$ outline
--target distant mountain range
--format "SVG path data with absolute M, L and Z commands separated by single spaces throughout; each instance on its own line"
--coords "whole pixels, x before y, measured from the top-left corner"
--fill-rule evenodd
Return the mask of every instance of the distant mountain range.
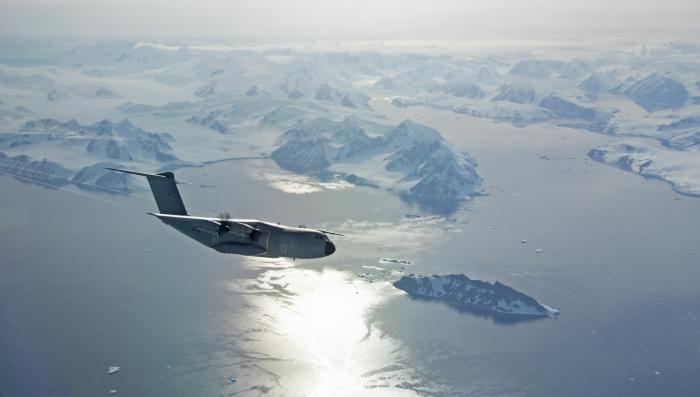
M 382 120 L 384 102 L 400 107 L 421 106 L 506 123 L 521 127 L 537 123 L 567 127 L 610 135 L 650 137 L 664 145 L 629 154 L 619 147 L 600 147 L 605 155 L 594 157 L 612 165 L 628 163 L 632 171 L 640 158 L 655 164 L 634 172 L 650 175 L 652 168 L 686 192 L 694 192 L 691 165 L 700 145 L 700 128 L 697 123 L 700 101 L 700 72 L 697 45 L 678 40 L 639 47 L 621 45 L 615 52 L 582 46 L 580 51 L 531 51 L 521 47 L 517 51 L 455 52 L 364 50 L 310 46 L 307 50 L 288 48 L 219 48 L 124 41 L 42 43 L 4 38 L 2 58 L 29 61 L 0 65 L 0 149 L 5 155 L 3 159 L 30 172 L 49 169 L 58 176 L 61 167 L 70 171 L 69 181 L 81 170 L 102 163 L 144 163 L 155 169 L 187 159 L 205 162 L 233 156 L 271 155 L 279 166 L 297 172 L 342 178 L 355 184 L 388 189 L 403 198 L 430 207 L 449 207 L 482 191 L 474 159 L 456 151 L 441 137 L 410 121 L 397 125 L 374 126 L 361 120 Z M 135 121 L 161 126 L 174 136 L 150 133 L 123 119 L 82 125 L 70 117 L 113 117 L 115 110 Z M 103 182 L 96 168 L 82 174 L 80 179 Z M 174 137 L 197 145 L 176 145 L 177 153 L 173 148 Z M 271 137 L 284 132 L 282 139 L 273 145 Z M 684 170 L 662 168 L 661 163 L 680 167 Z M 408 131 L 407 140 L 398 135 Z
M 127 119 L 117 122 L 104 120 L 88 125 L 81 124 L 75 120 L 64 122 L 49 118 L 28 121 L 21 127 L 19 132 L 0 134 L 0 170 L 23 179 L 58 186 L 73 183 L 82 188 L 128 193 L 133 187 L 129 178 L 104 169 L 126 163 L 135 162 L 163 165 L 182 162 L 174 153 L 169 143 L 175 139 L 168 134 L 148 132 L 134 125 Z

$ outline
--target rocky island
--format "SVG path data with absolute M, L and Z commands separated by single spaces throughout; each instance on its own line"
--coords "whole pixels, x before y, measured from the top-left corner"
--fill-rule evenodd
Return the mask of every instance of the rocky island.
M 559 310 L 546 306 L 535 299 L 497 281 L 492 283 L 471 279 L 462 274 L 422 276 L 411 274 L 401 278 L 393 283 L 395 287 L 406 292 L 413 299 L 435 300 L 443 302 L 456 310 L 493 317 L 496 321 L 509 322 L 514 322 L 525 319 L 550 317 L 555 318 L 559 315 Z

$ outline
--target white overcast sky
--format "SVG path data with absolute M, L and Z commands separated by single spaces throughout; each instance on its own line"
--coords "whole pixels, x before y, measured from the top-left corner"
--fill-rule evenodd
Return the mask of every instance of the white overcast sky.
M 700 0 L 407 0 L 173 0 L 0 0 L 0 35 L 85 38 L 182 39 L 207 39 L 216 38 L 279 42 L 295 40 L 378 40 L 407 39 L 416 40 L 511 36 L 527 37 L 576 36 L 583 37 L 700 38 Z

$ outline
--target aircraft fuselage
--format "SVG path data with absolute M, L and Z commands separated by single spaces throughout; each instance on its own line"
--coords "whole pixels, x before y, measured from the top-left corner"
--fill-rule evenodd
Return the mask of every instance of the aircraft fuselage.
M 152 214 L 165 223 L 197 241 L 220 252 L 225 253 L 276 258 L 281 257 L 287 257 L 305 259 L 325 257 L 335 252 L 335 246 L 324 233 L 311 229 L 292 227 L 257 220 L 243 219 L 229 219 L 232 225 L 229 231 L 220 233 L 216 230 L 200 227 L 188 221 L 186 216 L 179 217 L 159 216 L 161 214 Z M 238 223 L 249 226 L 256 231 L 252 233 L 235 230 Z M 219 222 L 217 218 L 198 218 L 198 220 L 207 219 L 213 222 Z
M 113 171 L 146 177 L 160 213 L 150 213 L 166 224 L 195 240 L 219 252 L 252 256 L 301 258 L 306 259 L 324 257 L 335 253 L 335 246 L 324 232 L 303 227 L 292 227 L 251 219 L 231 219 L 225 214 L 218 218 L 202 217 L 189 215 L 181 198 L 173 172 L 150 174 L 112 168 L 107 168 Z

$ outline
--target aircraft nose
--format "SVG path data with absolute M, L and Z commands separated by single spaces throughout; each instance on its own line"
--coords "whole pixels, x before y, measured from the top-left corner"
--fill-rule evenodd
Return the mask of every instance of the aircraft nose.
M 336 249 L 334 244 L 332 242 L 328 241 L 325 246 L 325 254 L 326 256 L 330 255 L 334 253 Z

